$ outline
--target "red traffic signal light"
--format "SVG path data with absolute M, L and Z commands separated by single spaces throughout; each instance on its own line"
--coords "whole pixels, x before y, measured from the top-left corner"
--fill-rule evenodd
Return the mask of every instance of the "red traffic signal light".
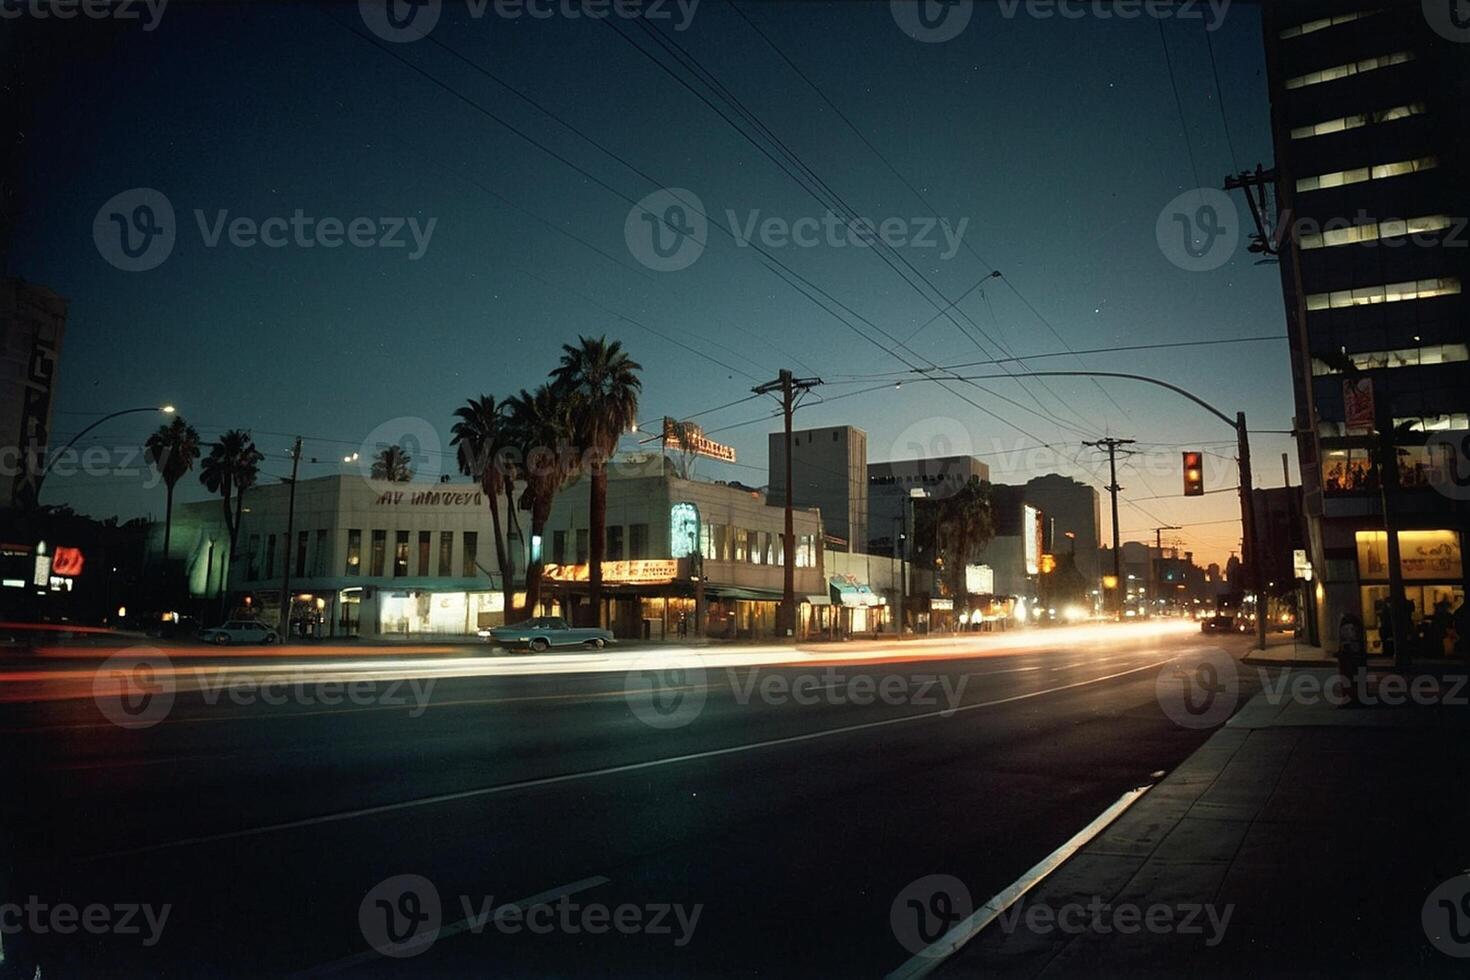
M 1183 455 L 1184 487 L 1184 497 L 1204 496 L 1203 460 L 1201 451 L 1185 451 Z

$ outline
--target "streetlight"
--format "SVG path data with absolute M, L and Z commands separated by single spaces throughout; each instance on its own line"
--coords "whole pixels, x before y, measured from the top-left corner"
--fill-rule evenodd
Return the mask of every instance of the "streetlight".
M 41 488 L 46 477 L 59 459 L 83 437 L 94 429 L 106 422 L 124 415 L 147 412 L 157 412 L 169 415 L 175 414 L 176 408 L 172 403 L 161 406 L 153 406 L 133 408 L 117 411 L 103 416 L 85 427 L 52 456 L 35 481 L 33 498 L 35 503 L 39 504 Z

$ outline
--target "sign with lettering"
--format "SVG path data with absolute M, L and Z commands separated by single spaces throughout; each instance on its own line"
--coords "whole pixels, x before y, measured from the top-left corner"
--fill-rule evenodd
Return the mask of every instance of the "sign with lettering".
M 1458 533 L 1451 530 L 1413 530 L 1399 532 L 1400 566 L 1404 579 L 1412 581 L 1456 581 L 1462 578 L 1462 564 L 1461 545 Z M 1358 531 L 1356 535 L 1359 577 L 1365 580 L 1388 580 L 1387 533 L 1380 531 Z
M 417 490 L 415 491 L 386 491 L 379 494 L 375 500 L 376 506 L 429 506 L 452 507 L 484 507 L 484 496 L 481 490 Z
M 59 576 L 78 576 L 82 573 L 84 558 L 82 551 L 74 547 L 58 546 L 52 557 L 51 574 Z
M 701 427 L 694 423 L 685 421 L 681 422 L 670 417 L 663 417 L 662 445 L 667 449 L 673 449 L 726 462 L 736 462 L 736 452 L 734 448 L 716 442 L 706 437 Z
M 603 582 L 609 584 L 641 585 L 671 583 L 678 574 L 678 561 L 673 559 L 641 559 L 643 560 L 606 561 L 602 562 Z M 549 580 L 565 582 L 588 582 L 590 564 L 549 564 L 543 566 L 543 576 Z

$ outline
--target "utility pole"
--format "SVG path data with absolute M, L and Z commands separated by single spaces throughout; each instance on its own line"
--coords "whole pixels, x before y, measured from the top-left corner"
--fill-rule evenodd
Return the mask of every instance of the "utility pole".
M 1161 570 L 1163 558 L 1162 549 L 1162 531 L 1182 530 L 1182 526 L 1161 526 L 1153 529 L 1156 537 L 1155 551 L 1157 556 L 1151 564 L 1152 580 L 1150 587 L 1152 596 L 1157 599 L 1162 591 L 1162 577 Z M 1153 605 L 1151 601 L 1151 617 Z
M 1123 488 L 1117 483 L 1116 455 L 1119 447 L 1135 443 L 1133 439 L 1117 439 L 1109 437 L 1095 442 L 1083 442 L 1084 447 L 1104 449 L 1108 452 L 1110 471 L 1110 483 L 1106 488 L 1111 496 L 1113 568 L 1113 576 L 1115 583 L 1115 605 L 1121 619 L 1126 593 L 1121 571 L 1120 527 L 1119 520 L 1118 494 Z
M 292 460 L 291 477 L 289 483 L 287 525 L 282 549 L 283 565 L 283 574 L 281 596 L 280 626 L 279 630 L 283 644 L 290 638 L 290 615 L 292 603 L 290 593 L 291 558 L 292 554 L 291 542 L 294 529 L 294 502 L 298 470 L 302 452 L 302 438 L 297 436 L 291 452 Z
M 769 394 L 780 391 L 784 423 L 784 510 L 783 561 L 784 571 L 783 598 L 778 612 L 777 635 L 795 637 L 797 621 L 797 609 L 795 597 L 795 559 L 792 450 L 792 418 L 795 407 L 795 392 L 808 390 L 822 383 L 819 378 L 796 379 L 789 369 L 781 369 L 777 380 L 763 384 L 751 389 L 755 394 Z
M 1256 597 L 1255 631 L 1257 648 L 1264 650 L 1266 646 L 1266 626 L 1267 600 L 1265 594 L 1266 581 L 1263 562 L 1260 558 L 1257 538 L 1253 488 L 1253 478 L 1248 429 L 1244 412 L 1237 412 L 1235 425 L 1238 439 L 1238 460 L 1243 532 L 1242 561 L 1246 568 L 1248 579 L 1252 584 Z

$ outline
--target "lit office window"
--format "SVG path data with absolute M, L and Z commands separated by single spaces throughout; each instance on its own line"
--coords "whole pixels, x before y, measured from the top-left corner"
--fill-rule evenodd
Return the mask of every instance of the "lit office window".
M 409 570 L 409 531 L 395 531 L 395 554 L 393 570 L 394 577 L 403 577 L 407 575 Z
M 1310 250 L 1398 238 L 1444 230 L 1451 227 L 1451 219 L 1445 215 L 1430 215 L 1405 220 L 1401 219 L 1337 228 L 1326 228 L 1320 233 L 1303 234 L 1299 236 L 1299 245 L 1304 250 Z
M 1428 111 L 1425 103 L 1413 103 L 1383 110 L 1346 116 L 1292 129 L 1290 134 L 1292 139 L 1297 140 L 1307 139 L 1389 122 L 1424 114 Z
M 1344 355 L 1359 370 L 1414 367 L 1470 360 L 1470 344 L 1444 344 L 1385 351 L 1361 352 Z M 1334 375 L 1342 372 L 1338 368 L 1314 357 L 1313 362 L 1313 372 L 1315 376 Z
M 1316 311 L 1429 299 L 1449 295 L 1458 295 L 1461 291 L 1461 280 L 1457 277 L 1445 277 L 1334 291 L 1327 293 L 1309 294 L 1306 298 L 1307 311 Z
M 1287 40 L 1314 33 L 1381 13 L 1384 8 L 1376 8 L 1367 10 L 1344 13 L 1311 21 L 1282 30 L 1279 35 L 1281 40 Z
M 1288 90 L 1298 89 L 1334 81 L 1379 69 L 1413 61 L 1417 56 L 1411 51 L 1402 51 L 1389 54 L 1361 59 L 1356 61 L 1330 67 L 1287 79 L 1285 85 Z
M 1470 413 L 1450 413 L 1430 416 L 1395 417 L 1393 421 L 1395 429 L 1408 425 L 1410 431 L 1422 432 L 1441 431 L 1455 431 L 1470 430 Z
M 1391 178 L 1431 170 L 1440 166 L 1437 155 L 1419 158 L 1301 178 L 1296 183 L 1296 190 L 1301 193 Z

